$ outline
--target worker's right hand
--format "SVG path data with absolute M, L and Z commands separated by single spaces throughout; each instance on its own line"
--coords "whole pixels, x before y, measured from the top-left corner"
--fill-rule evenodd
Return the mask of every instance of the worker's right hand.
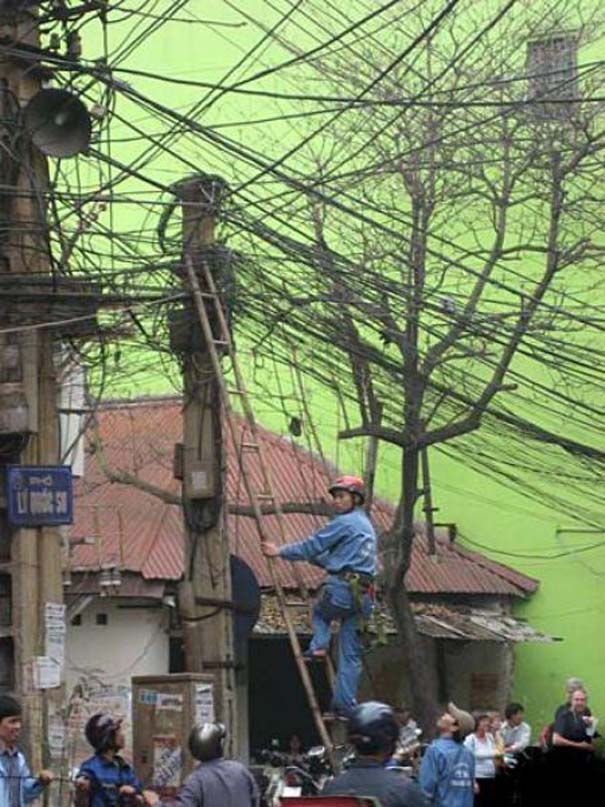
M 268 557 L 275 557 L 279 555 L 279 548 L 276 544 L 269 542 L 262 542 L 261 547 L 264 554 Z
M 142 793 L 145 804 L 149 807 L 155 807 L 160 803 L 160 798 L 158 794 L 154 791 L 145 789 Z
M 75 779 L 75 785 L 77 789 L 84 791 L 90 791 L 90 780 L 85 777 L 79 777 Z

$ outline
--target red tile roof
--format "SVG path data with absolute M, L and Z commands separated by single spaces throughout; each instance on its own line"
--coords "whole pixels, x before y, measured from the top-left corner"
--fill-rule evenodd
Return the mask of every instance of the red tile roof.
M 85 477 L 76 484 L 76 513 L 71 535 L 71 570 L 97 570 L 105 566 L 116 565 L 127 571 L 140 573 L 144 579 L 178 580 L 183 572 L 183 527 L 180 507 L 161 500 L 131 485 L 110 482 L 104 474 L 95 455 L 93 434 L 86 434 L 87 444 Z M 148 399 L 104 405 L 98 412 L 99 430 L 105 461 L 109 467 L 135 474 L 143 481 L 175 495 L 180 494 L 180 482 L 173 478 L 173 445 L 182 439 L 182 405 L 178 399 Z M 428 594 L 480 594 L 525 596 L 536 590 L 538 582 L 507 567 L 442 539 L 438 541 L 437 558 L 428 556 L 425 538 L 420 533 L 414 544 L 411 567 L 406 580 L 409 592 Z M 312 455 L 288 439 L 260 428 L 260 436 L 279 500 L 305 503 L 321 500 L 325 495 L 328 477 L 321 463 Z M 265 559 L 261 553 L 254 521 L 251 517 L 229 514 L 228 526 L 231 551 L 250 564 L 263 588 L 271 585 Z M 230 504 L 248 505 L 233 449 L 227 446 L 227 493 Z M 308 514 L 287 514 L 286 519 L 288 534 L 294 540 L 305 537 L 326 519 Z M 378 500 L 372 517 L 379 530 L 386 530 L 394 513 L 391 505 Z M 308 586 L 314 589 L 322 578 L 321 571 L 305 564 L 296 564 Z M 279 575 L 284 587 L 295 587 L 292 564 L 278 562 Z M 278 529 L 275 516 L 266 516 L 268 532 L 278 539 Z

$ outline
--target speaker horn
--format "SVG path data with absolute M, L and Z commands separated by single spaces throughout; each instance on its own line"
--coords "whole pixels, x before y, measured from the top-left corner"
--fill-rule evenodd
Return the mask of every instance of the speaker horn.
M 40 91 L 29 101 L 24 111 L 25 126 L 35 144 L 41 152 L 48 156 L 61 158 L 73 156 L 87 149 L 90 141 L 91 133 L 91 120 L 85 105 L 72 93 L 59 89 L 45 89 Z

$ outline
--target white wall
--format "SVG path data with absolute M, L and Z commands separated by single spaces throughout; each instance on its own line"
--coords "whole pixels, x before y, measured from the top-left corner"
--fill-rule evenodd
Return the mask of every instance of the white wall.
M 68 624 L 66 642 L 66 691 L 68 696 L 83 677 L 91 684 L 96 680 L 112 687 L 130 686 L 131 677 L 137 675 L 166 674 L 169 668 L 168 612 L 162 608 L 118 608 L 116 600 L 97 598 L 81 613 L 81 625 Z M 107 614 L 107 625 L 97 625 L 97 614 Z

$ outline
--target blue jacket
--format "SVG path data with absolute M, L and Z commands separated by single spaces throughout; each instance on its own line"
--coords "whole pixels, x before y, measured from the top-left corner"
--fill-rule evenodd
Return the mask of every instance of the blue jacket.
M 433 807 L 473 807 L 474 796 L 475 762 L 474 756 L 470 750 L 463 745 L 448 738 L 440 738 L 431 743 L 422 759 L 419 775 L 419 784 L 422 789 L 432 801 Z
M 133 786 L 138 794 L 141 790 L 141 785 L 131 766 L 120 757 L 116 757 L 113 761 L 109 761 L 97 754 L 84 761 L 81 766 L 77 776 L 89 779 L 91 786 L 90 807 L 115 807 L 118 803 L 118 793 L 120 788 L 125 785 Z
M 38 797 L 43 791 L 43 785 L 36 778 L 32 776 L 26 762 L 22 752 L 18 750 L 17 755 L 18 760 L 19 776 L 23 777 L 21 780 L 21 790 L 20 807 Z M 7 773 L 4 763 L 4 759 L 0 755 L 0 805 L 4 806 L 9 804 L 9 791 Z
M 288 561 L 308 561 L 323 568 L 332 575 L 348 570 L 372 576 L 376 574 L 377 539 L 375 531 L 367 515 L 361 508 L 357 507 L 346 513 L 337 515 L 323 527 L 304 540 L 280 547 L 279 556 Z

